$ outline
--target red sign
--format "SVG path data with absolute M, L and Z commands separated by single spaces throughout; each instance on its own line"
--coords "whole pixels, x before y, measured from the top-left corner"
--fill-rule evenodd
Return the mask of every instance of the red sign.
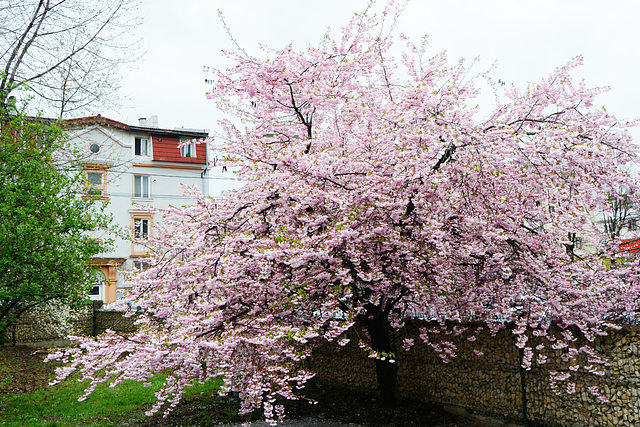
M 620 244 L 619 249 L 620 251 L 639 252 L 640 250 L 640 239 L 631 239 L 626 241 L 625 242 L 624 240 L 622 244 Z

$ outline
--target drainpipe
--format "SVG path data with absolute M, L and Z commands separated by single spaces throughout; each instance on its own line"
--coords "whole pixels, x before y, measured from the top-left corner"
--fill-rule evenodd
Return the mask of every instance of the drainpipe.
M 206 183 L 206 179 L 205 177 L 208 171 L 208 163 L 205 167 L 205 168 L 201 173 L 202 185 L 202 189 L 201 191 L 203 196 L 209 196 L 209 194 L 208 187 L 205 187 Z

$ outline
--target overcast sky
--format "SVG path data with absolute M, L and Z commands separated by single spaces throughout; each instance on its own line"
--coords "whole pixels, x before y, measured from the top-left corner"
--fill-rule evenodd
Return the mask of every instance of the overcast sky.
M 584 55 L 584 64 L 575 74 L 585 79 L 588 86 L 611 86 L 611 92 L 602 96 L 599 103 L 622 119 L 640 118 L 640 50 L 638 45 L 640 41 L 640 2 L 615 0 L 461 0 L 414 0 L 409 2 L 397 25 L 397 30 L 415 39 L 427 33 L 433 54 L 446 50 L 450 61 L 480 57 L 479 71 L 496 63 L 495 77 L 525 88 L 527 82 L 537 81 L 578 55 Z M 103 115 L 134 125 L 139 117 L 158 115 L 160 128 L 183 127 L 215 130 L 218 117 L 214 102 L 205 99 L 205 66 L 227 67 L 220 50 L 233 48 L 216 11 L 221 10 L 235 39 L 250 54 L 261 55 L 257 47 L 261 43 L 277 50 L 290 43 L 300 49 L 316 44 L 330 27 L 336 33 L 354 13 L 366 8 L 367 0 L 330 0 L 316 1 L 294 0 L 144 0 L 140 13 L 144 18 L 139 29 L 146 54 L 135 69 L 124 76 L 122 94 L 131 98 L 130 107 L 117 112 L 105 111 Z

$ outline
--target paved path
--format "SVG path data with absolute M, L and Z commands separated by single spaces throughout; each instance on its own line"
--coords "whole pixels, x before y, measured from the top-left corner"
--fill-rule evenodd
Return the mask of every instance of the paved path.
M 278 424 L 277 427 L 364 427 L 363 425 L 351 423 L 342 423 L 337 421 L 314 417 L 315 418 L 290 419 Z M 250 424 L 251 427 L 271 427 L 264 421 L 255 421 Z M 235 424 L 228 424 L 224 427 L 241 427 L 242 423 L 237 423 Z
M 292 419 L 286 420 L 282 423 L 277 424 L 277 427 L 366 427 L 365 425 L 352 423 L 342 423 L 338 421 L 325 419 L 320 417 L 308 417 L 310 418 Z M 519 427 L 518 425 L 506 424 L 498 420 L 480 417 L 471 424 L 463 423 L 448 423 L 426 426 L 424 427 L 467 427 L 471 426 L 478 427 Z M 264 421 L 255 421 L 250 424 L 251 427 L 271 427 Z M 225 424 L 224 427 L 242 427 L 243 423 L 235 423 L 233 424 Z
M 517 427 L 521 427 L 521 424 L 512 424 L 496 418 L 473 415 L 467 417 L 466 422 L 446 422 L 435 425 L 425 426 L 426 427 Z M 366 427 L 365 425 L 352 423 L 342 423 L 338 421 L 325 419 L 320 417 L 309 417 L 298 419 L 287 419 L 282 423 L 277 424 L 277 427 Z M 251 427 L 271 427 L 264 421 L 255 421 L 250 424 Z M 223 427 L 242 427 L 243 423 L 235 423 L 233 424 L 224 424 Z

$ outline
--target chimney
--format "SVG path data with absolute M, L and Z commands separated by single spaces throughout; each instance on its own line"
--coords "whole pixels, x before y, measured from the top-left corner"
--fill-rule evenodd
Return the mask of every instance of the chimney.
M 139 126 L 141 127 L 154 128 L 159 128 L 158 117 L 157 115 L 152 115 L 151 117 L 147 118 L 139 118 Z

